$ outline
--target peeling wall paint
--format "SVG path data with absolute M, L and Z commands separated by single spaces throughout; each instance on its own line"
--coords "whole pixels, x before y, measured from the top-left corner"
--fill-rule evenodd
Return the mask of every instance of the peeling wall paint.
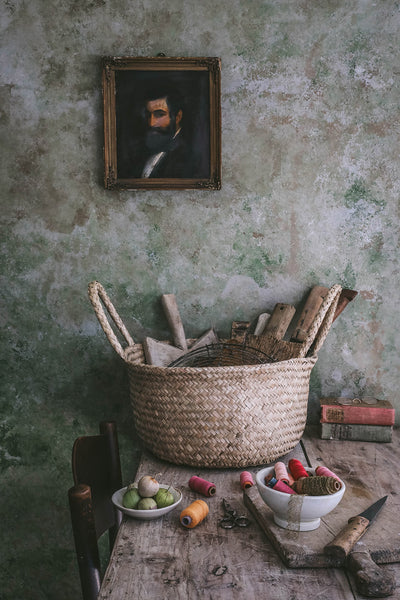
M 302 0 L 295 4 L 283 0 L 178 1 L 127 0 L 103 1 L 7 0 L 1 7 L 0 125 L 3 136 L 1 170 L 2 278 L 2 386 L 0 416 L 1 518 L 13 533 L 14 542 L 9 544 L 9 530 L 2 528 L 2 546 L 9 550 L 1 559 L 0 589 L 3 600 L 25 597 L 27 588 L 32 599 L 75 598 L 80 594 L 65 494 L 71 484 L 70 453 L 75 436 L 95 432 L 101 418 L 116 418 L 119 426 L 125 480 L 133 476 L 139 447 L 132 428 L 125 370 L 102 333 L 87 299 L 87 283 L 95 278 L 103 283 L 136 341 L 149 334 L 164 340 L 170 334 L 158 300 L 162 293 L 175 292 L 188 336 L 196 336 L 212 324 L 223 336 L 229 333 L 231 320 L 253 319 L 258 313 L 271 310 L 277 301 L 300 305 L 312 285 L 339 283 L 360 292 L 329 333 L 311 378 L 309 421 L 317 422 L 320 395 L 374 396 L 394 402 L 400 419 L 398 308 L 399 236 L 399 141 L 400 9 L 398 1 L 351 0 L 330 2 Z M 153 56 L 161 52 L 171 56 L 219 56 L 222 61 L 222 191 L 108 192 L 102 188 L 102 132 L 101 57 L 105 55 Z

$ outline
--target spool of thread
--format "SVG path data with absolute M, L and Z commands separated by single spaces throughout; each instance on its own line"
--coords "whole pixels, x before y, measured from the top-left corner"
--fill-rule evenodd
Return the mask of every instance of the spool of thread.
M 193 528 L 203 521 L 209 512 L 209 508 L 206 502 L 202 500 L 196 500 L 192 503 L 180 513 L 180 521 L 183 526 L 187 528 Z
M 247 489 L 253 486 L 254 482 L 251 473 L 247 472 L 248 471 L 243 471 L 240 475 L 240 483 L 242 490 Z
M 294 479 L 292 475 L 288 469 L 288 475 L 289 481 L 288 485 L 290 486 L 294 483 Z
M 274 477 L 271 477 L 266 484 L 269 488 L 270 487 L 275 490 L 278 491 L 289 494 L 296 494 L 297 492 L 282 481 L 278 480 Z
M 290 485 L 290 479 L 292 479 L 292 484 L 293 482 L 293 478 L 290 478 L 288 472 L 284 463 L 280 461 L 278 461 L 274 466 L 275 475 L 278 480 L 282 481 L 288 485 Z
M 189 481 L 189 486 L 192 490 L 200 493 L 206 496 L 213 496 L 216 492 L 216 488 L 215 484 L 207 481 L 201 478 L 196 476 L 192 476 Z
M 264 479 L 265 484 L 268 485 L 269 481 L 274 478 L 274 474 L 273 473 L 269 473 L 271 474 L 266 475 Z M 275 478 L 276 480 L 276 477 Z
M 308 473 L 305 469 L 300 460 L 296 459 L 290 459 L 288 464 L 289 468 L 294 480 L 296 481 L 300 478 L 305 477 L 309 477 Z
M 340 478 L 326 467 L 322 466 L 318 466 L 315 470 L 316 475 L 319 476 L 333 477 L 339 480 Z
M 313 496 L 328 495 L 335 493 L 341 489 L 341 482 L 334 477 L 314 476 L 315 477 L 301 478 L 295 481 L 292 488 L 299 494 L 305 494 Z

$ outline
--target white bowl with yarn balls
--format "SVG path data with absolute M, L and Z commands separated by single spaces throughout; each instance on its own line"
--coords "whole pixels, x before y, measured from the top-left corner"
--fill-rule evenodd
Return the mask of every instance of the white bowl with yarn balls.
M 346 488 L 344 483 L 340 478 L 341 488 L 336 492 L 331 494 L 316 496 L 297 494 L 289 494 L 275 490 L 265 484 L 265 477 L 274 473 L 274 467 L 267 467 L 260 470 L 256 475 L 256 481 L 257 487 L 262 499 L 273 512 L 274 522 L 282 528 L 297 531 L 309 531 L 319 528 L 321 517 L 326 515 L 336 508 L 343 496 Z M 306 468 L 306 471 L 315 476 L 314 469 Z

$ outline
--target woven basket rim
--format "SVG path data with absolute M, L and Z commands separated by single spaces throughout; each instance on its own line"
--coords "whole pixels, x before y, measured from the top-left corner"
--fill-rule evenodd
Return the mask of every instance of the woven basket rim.
M 142 366 L 145 361 L 141 364 L 139 353 L 143 354 L 142 344 L 136 344 L 115 308 L 102 285 L 96 281 L 92 281 L 88 287 L 89 297 L 101 326 L 113 348 L 126 364 L 132 365 L 134 364 Z M 301 353 L 304 358 L 310 358 L 317 355 L 324 341 L 334 319 L 334 314 L 342 288 L 339 284 L 334 284 L 327 293 L 308 333 L 305 341 L 301 343 Z M 240 365 L 195 367 L 184 366 L 178 367 L 162 367 L 154 365 L 147 365 L 152 368 L 186 369 L 196 369 L 196 373 L 201 369 L 215 369 L 244 368 Z M 111 325 L 112 321 L 127 344 L 124 350 Z M 127 352 L 134 354 L 134 358 L 128 359 Z M 276 361 L 285 363 L 290 359 Z M 245 368 L 250 369 L 251 365 L 244 365 Z
M 124 349 L 124 355 L 123 360 L 126 365 L 139 368 L 149 372 L 167 372 L 176 374 L 188 372 L 192 374 L 199 373 L 219 373 L 229 371 L 235 371 L 244 370 L 250 372 L 255 372 L 265 370 L 266 366 L 268 369 L 277 368 L 284 369 L 293 364 L 306 364 L 310 362 L 316 362 L 318 358 L 317 353 L 306 357 L 291 358 L 286 360 L 281 360 L 274 362 L 264 362 L 266 363 L 220 366 L 206 366 L 202 367 L 190 366 L 181 366 L 175 367 L 151 365 L 137 360 L 130 359 L 126 356 L 133 351 L 135 352 L 142 347 L 140 343 L 133 346 L 129 346 Z

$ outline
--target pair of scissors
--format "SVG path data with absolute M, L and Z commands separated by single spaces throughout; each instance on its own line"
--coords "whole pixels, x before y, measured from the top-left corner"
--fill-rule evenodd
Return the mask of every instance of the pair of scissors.
M 224 498 L 222 501 L 224 512 L 224 516 L 219 522 L 220 527 L 226 529 L 230 529 L 236 526 L 241 527 L 247 527 L 251 522 L 246 516 L 242 515 L 238 515 L 236 511 L 230 505 Z

